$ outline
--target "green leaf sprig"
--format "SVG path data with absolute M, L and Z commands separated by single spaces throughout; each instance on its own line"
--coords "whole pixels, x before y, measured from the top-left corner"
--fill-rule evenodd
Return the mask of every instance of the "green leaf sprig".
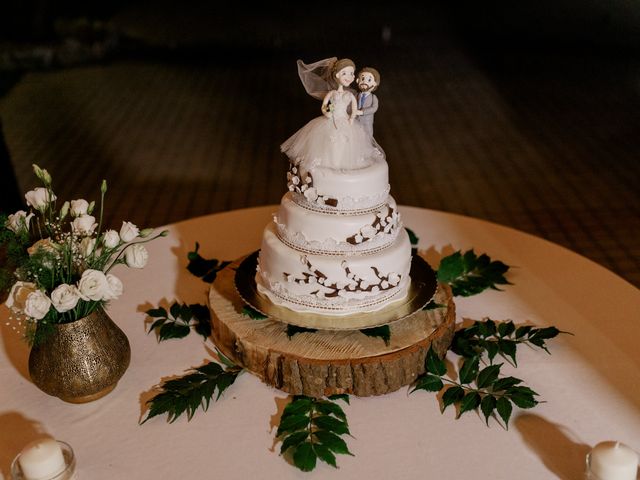
M 494 358 L 499 355 L 517 368 L 516 349 L 518 345 L 525 344 L 542 349 L 549 353 L 545 341 L 554 338 L 561 333 L 565 333 L 554 327 L 537 328 L 527 325 L 517 327 L 512 321 L 496 322 L 490 319 L 482 321 L 476 321 L 469 327 L 456 331 L 451 347 L 453 352 L 465 358 L 480 357 L 486 353 L 489 363 L 493 363 Z
M 220 261 L 216 259 L 205 259 L 198 253 L 200 246 L 198 242 L 196 242 L 194 251 L 188 252 L 187 259 L 188 257 L 189 262 L 187 266 L 188 271 L 208 283 L 212 283 L 217 278 L 217 273 L 223 269 L 231 263 L 230 261 Z
M 504 426 L 508 429 L 508 424 L 514 405 L 520 408 L 527 409 L 535 407 L 539 402 L 534 397 L 539 395 L 527 386 L 522 385 L 522 380 L 511 376 L 500 377 L 500 370 L 503 364 L 494 364 L 480 369 L 480 357 L 476 355 L 465 359 L 459 371 L 459 382 L 444 377 L 448 371 L 445 363 L 430 347 L 425 360 L 426 373 L 419 377 L 410 393 L 420 390 L 435 392 L 445 389 L 442 396 L 442 413 L 451 405 L 458 405 L 457 419 L 466 412 L 480 408 L 488 426 L 489 417 L 496 412 L 504 422 Z
M 189 334 L 192 328 L 206 340 L 212 334 L 210 318 L 210 312 L 207 306 L 200 304 L 192 304 L 190 305 L 174 302 L 171 306 L 168 313 L 164 307 L 160 307 L 147 310 L 146 314 L 151 317 L 156 319 L 150 327 L 148 333 L 156 329 L 159 341 L 175 338 L 184 338 Z
M 406 232 L 407 231 L 409 238 L 411 246 L 411 251 L 412 255 L 417 255 L 418 251 L 417 247 L 419 242 L 419 238 L 415 233 L 414 231 L 406 227 L 405 228 Z
M 437 272 L 438 281 L 451 285 L 453 296 L 471 296 L 480 293 L 488 288 L 499 290 L 498 285 L 508 285 L 512 284 L 503 275 L 511 268 L 500 261 L 492 261 L 488 255 L 484 254 L 477 256 L 473 250 L 469 250 L 463 254 L 458 251 L 442 259 Z
M 181 377 L 163 382 L 160 386 L 161 391 L 147 402 L 149 408 L 147 416 L 141 424 L 158 415 L 167 413 L 169 424 L 173 422 L 186 412 L 188 420 L 191 420 L 199 407 L 207 411 L 213 396 L 217 393 L 215 400 L 217 401 L 225 390 L 234 382 L 243 369 L 235 365 L 228 359 L 218 352 L 226 369 L 218 363 L 213 361 L 196 368 L 192 372 Z
M 291 453 L 294 465 L 301 470 L 306 472 L 314 469 L 318 459 L 336 468 L 337 466 L 335 454 L 343 454 L 354 455 L 348 450 L 347 443 L 339 436 L 350 433 L 345 413 L 335 400 L 343 400 L 349 404 L 349 398 L 345 395 L 336 395 L 323 400 L 305 396 L 294 396 L 291 402 L 285 408 L 281 417 L 276 436 L 282 439 L 280 454 Z
M 299 333 L 312 333 L 317 331 L 317 329 L 310 328 L 304 327 L 288 324 L 287 326 L 286 333 L 289 340 L 295 335 Z
M 382 339 L 387 347 L 390 343 L 390 339 L 391 333 L 389 325 L 382 325 L 382 326 L 364 329 L 361 329 L 360 332 L 370 337 L 377 337 Z
M 241 312 L 244 315 L 249 317 L 254 320 L 262 320 L 268 318 L 267 316 L 256 310 L 250 306 L 248 305 L 244 305 Z

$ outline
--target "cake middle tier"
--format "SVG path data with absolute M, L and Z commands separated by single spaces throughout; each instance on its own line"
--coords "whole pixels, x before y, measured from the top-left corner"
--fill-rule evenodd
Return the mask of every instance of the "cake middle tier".
M 363 254 L 381 250 L 393 244 L 402 226 L 396 203 L 390 195 L 387 199 L 387 203 L 369 212 L 347 214 L 318 212 L 298 203 L 295 196 L 290 192 L 283 196 L 278 212 L 274 218 L 278 237 L 290 247 L 308 253 L 339 255 Z
M 356 312 L 374 311 L 393 301 L 404 298 L 410 281 L 411 247 L 408 235 L 404 229 L 400 231 L 394 243 L 382 251 L 363 255 L 339 256 L 306 254 L 293 249 L 280 241 L 276 233 L 275 223 L 270 223 L 265 230 L 258 261 L 258 266 L 256 278 L 259 291 L 269 297 L 274 303 L 286 306 L 297 311 L 312 311 L 340 315 Z

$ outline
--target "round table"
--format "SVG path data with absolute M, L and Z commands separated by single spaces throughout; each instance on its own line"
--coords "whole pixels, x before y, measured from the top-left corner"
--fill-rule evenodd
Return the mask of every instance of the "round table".
M 259 248 L 262 231 L 278 206 L 267 206 L 200 217 L 168 226 L 171 235 L 148 244 L 150 262 L 144 270 L 120 268 L 116 273 L 124 281 L 125 294 L 108 308 L 111 316 L 126 333 L 132 346 L 131 366 L 114 391 L 102 399 L 85 405 L 68 404 L 40 392 L 29 380 L 27 367 L 28 347 L 14 331 L 5 306 L 0 307 L 2 342 L 0 349 L 0 473 L 8 478 L 11 459 L 29 442 L 45 432 L 74 446 L 81 478 L 95 480 L 108 479 L 363 478 L 374 479 L 447 478 L 527 479 L 554 478 L 582 478 L 585 453 L 602 440 L 618 440 L 640 450 L 640 350 L 637 345 L 640 332 L 640 290 L 606 269 L 562 247 L 518 231 L 476 219 L 425 209 L 401 207 L 404 223 L 418 235 L 425 256 L 435 268 L 442 257 L 458 250 L 472 249 L 513 266 L 507 277 L 515 285 L 456 300 L 458 321 L 489 318 L 545 326 L 553 325 L 574 335 L 562 335 L 548 342 L 551 355 L 522 346 L 518 351 L 519 369 L 503 366 L 503 373 L 521 377 L 545 401 L 532 410 L 515 410 L 508 431 L 491 419 L 487 428 L 481 416 L 469 412 L 456 421 L 453 408 L 441 415 L 435 393 L 417 392 L 409 395 L 406 388 L 382 397 L 351 398 L 351 404 L 344 406 L 353 436 L 346 439 L 353 456 L 338 455 L 339 470 L 320 462 L 314 471 L 306 475 L 284 461 L 274 437 L 281 412 L 288 401 L 287 395 L 264 384 L 250 374 L 243 374 L 207 412 L 198 411 L 190 423 L 184 415 L 171 425 L 159 416 L 139 426 L 155 384 L 211 360 L 214 344 L 193 333 L 183 339 L 160 342 L 147 331 L 149 325 L 144 310 L 175 301 L 205 304 L 209 285 L 186 271 L 187 255 L 199 241 L 204 258 L 234 259 Z

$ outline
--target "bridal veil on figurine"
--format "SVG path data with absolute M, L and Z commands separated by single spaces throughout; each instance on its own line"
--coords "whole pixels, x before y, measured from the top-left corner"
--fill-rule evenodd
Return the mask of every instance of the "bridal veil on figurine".
M 349 87 L 355 79 L 355 63 L 348 58 L 338 59 L 334 57 L 306 65 L 299 59 L 297 63 L 299 76 L 307 93 L 316 99 L 322 99 L 321 116 L 313 119 L 295 133 L 281 145 L 281 149 L 291 160 L 294 164 L 307 171 L 314 167 L 324 167 L 340 170 L 351 170 L 364 168 L 384 160 L 384 152 L 360 122 L 354 122 L 355 118 L 363 113 L 358 107 L 358 102 Z

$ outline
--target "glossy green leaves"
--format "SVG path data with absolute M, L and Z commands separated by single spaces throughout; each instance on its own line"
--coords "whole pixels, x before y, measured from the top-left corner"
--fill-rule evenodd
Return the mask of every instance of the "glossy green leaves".
M 352 455 L 341 435 L 350 434 L 345 413 L 336 400 L 343 400 L 348 403 L 348 395 L 337 395 L 324 399 L 319 399 L 303 396 L 295 396 L 289 404 L 284 409 L 276 435 L 282 439 L 281 454 L 289 455 L 296 467 L 303 471 L 310 471 L 315 468 L 318 459 L 332 466 L 337 468 L 336 454 L 345 454 Z
M 511 268 L 500 261 L 493 261 L 485 254 L 477 256 L 473 250 L 469 250 L 463 254 L 458 251 L 442 259 L 437 272 L 438 281 L 451 285 L 453 296 L 471 296 L 480 293 L 488 288 L 499 290 L 498 285 L 506 285 L 510 284 L 503 275 Z
M 149 409 L 147 416 L 142 423 L 158 415 L 167 414 L 169 423 L 172 423 L 185 412 L 189 421 L 200 407 L 206 412 L 213 397 L 218 400 L 222 394 L 235 380 L 242 369 L 232 364 L 226 357 L 223 362 L 227 367 L 226 369 L 216 362 L 210 362 L 194 369 L 189 374 L 163 382 L 160 386 L 160 392 L 147 402 Z

